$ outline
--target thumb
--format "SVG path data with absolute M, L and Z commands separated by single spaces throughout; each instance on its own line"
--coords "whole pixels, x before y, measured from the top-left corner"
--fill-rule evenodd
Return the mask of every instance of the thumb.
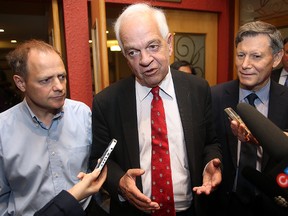
M 140 176 L 144 174 L 146 172 L 142 169 L 129 169 L 127 172 L 128 175 L 134 178 L 138 176 Z

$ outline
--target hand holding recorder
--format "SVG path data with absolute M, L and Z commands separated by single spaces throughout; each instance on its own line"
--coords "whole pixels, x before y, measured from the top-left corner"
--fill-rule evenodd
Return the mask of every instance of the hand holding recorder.
M 231 122 L 231 128 L 234 135 L 238 137 L 238 139 L 242 142 L 248 142 L 256 144 L 260 144 L 259 143 L 255 137 L 253 136 L 251 132 L 245 124 L 239 115 L 230 107 L 229 107 L 225 109 L 224 110 L 228 116 Z
M 100 173 L 101 172 L 107 161 L 117 142 L 117 140 L 116 139 L 112 139 L 109 144 L 105 151 L 104 152 L 101 157 L 98 161 L 97 165 L 96 165 L 95 169 L 99 168 L 100 169 Z

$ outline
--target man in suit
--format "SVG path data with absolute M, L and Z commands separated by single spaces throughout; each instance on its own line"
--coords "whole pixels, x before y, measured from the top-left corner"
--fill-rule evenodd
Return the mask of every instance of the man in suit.
M 288 37 L 287 37 L 283 39 L 284 47 L 284 54 L 282 58 L 282 67 L 277 69 L 273 70 L 271 75 L 271 79 L 279 83 L 280 84 L 285 86 L 288 87 L 288 53 Z
M 223 150 L 223 180 L 215 196 L 214 204 L 219 207 L 220 215 L 261 215 L 277 214 L 277 207 L 266 197 L 257 192 L 255 193 L 253 188 L 247 190 L 245 195 L 247 199 L 243 199 L 240 193 L 238 184 L 241 177 L 241 172 L 239 166 L 242 157 L 241 148 L 250 143 L 241 143 L 231 131 L 230 121 L 223 109 L 231 107 L 235 110 L 238 103 L 248 103 L 247 96 L 254 92 L 257 96 L 254 102 L 256 109 L 266 116 L 279 127 L 283 129 L 288 127 L 288 89 L 271 80 L 270 77 L 272 71 L 280 62 L 283 55 L 283 45 L 281 33 L 272 25 L 260 21 L 256 21 L 241 26 L 236 36 L 236 57 L 235 61 L 238 75 L 238 79 L 217 85 L 212 87 L 213 114 L 215 114 L 216 131 Z M 268 172 L 275 166 L 275 161 L 258 145 L 255 155 L 255 169 L 264 172 Z
M 125 9 L 116 21 L 115 28 L 116 36 L 125 57 L 133 73 L 131 77 L 120 81 L 108 87 L 94 97 L 92 112 L 93 144 L 90 160 L 90 168 L 94 167 L 97 159 L 102 153 L 112 137 L 119 140 L 107 163 L 108 169 L 107 179 L 104 185 L 111 196 L 110 215 L 157 215 L 158 211 L 167 210 L 161 204 L 173 198 L 176 213 L 166 212 L 165 215 L 205 215 L 205 198 L 221 183 L 221 152 L 214 128 L 210 88 L 206 80 L 184 73 L 169 68 L 169 57 L 172 53 L 172 35 L 169 31 L 164 13 L 160 10 L 145 4 L 134 4 Z M 170 158 L 171 163 L 168 167 L 172 174 L 173 197 L 168 196 L 166 201 L 155 199 L 151 192 L 153 185 L 151 178 L 154 167 L 151 168 L 152 156 L 161 152 L 151 152 L 154 139 L 151 135 L 152 131 L 151 124 L 155 123 L 150 117 L 151 103 L 153 96 L 150 90 L 160 86 L 160 93 L 164 106 L 167 126 L 169 149 L 166 153 Z M 163 179 L 162 185 L 166 185 L 167 181 Z

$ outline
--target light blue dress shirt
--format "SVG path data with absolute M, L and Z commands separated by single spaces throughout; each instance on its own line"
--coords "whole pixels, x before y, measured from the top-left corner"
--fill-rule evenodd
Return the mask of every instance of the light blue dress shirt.
M 88 159 L 92 142 L 91 127 L 91 112 L 89 107 L 81 102 L 66 99 L 62 111 L 55 115 L 49 129 L 35 116 L 28 106 L 25 99 L 21 103 L 4 112 L 0 113 L 0 216 L 9 215 L 30 216 L 32 215 L 60 192 L 68 189 L 78 182 L 77 175 L 80 171 L 87 172 L 88 166 Z M 83 207 L 87 206 L 89 199 L 83 202 Z
M 255 92 L 239 88 L 239 102 L 245 103 L 249 103 L 247 98 L 246 98 L 249 94 L 254 93 L 259 97 L 257 98 L 256 98 L 254 103 L 257 110 L 265 116 L 267 117 L 268 116 L 269 98 L 270 88 L 271 82 L 271 78 L 268 83 L 267 81 L 267 84 L 259 90 Z M 261 171 L 261 163 L 263 154 L 263 150 L 262 146 L 258 145 L 257 148 L 257 156 L 256 169 L 259 171 Z M 236 163 L 239 163 L 240 153 L 240 141 L 238 141 L 238 162 Z

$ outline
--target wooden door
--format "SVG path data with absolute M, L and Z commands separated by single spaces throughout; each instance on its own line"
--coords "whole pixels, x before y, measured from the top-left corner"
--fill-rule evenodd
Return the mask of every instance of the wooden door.
M 165 11 L 170 31 L 175 37 L 178 34 L 196 35 L 201 35 L 205 37 L 204 55 L 203 59 L 204 65 L 204 78 L 208 81 L 211 86 L 217 83 L 217 38 L 218 20 L 218 16 L 216 13 L 200 12 L 180 10 L 173 10 L 167 9 Z M 170 62 L 174 62 L 175 54 L 175 39 L 173 44 L 174 53 L 171 57 Z

